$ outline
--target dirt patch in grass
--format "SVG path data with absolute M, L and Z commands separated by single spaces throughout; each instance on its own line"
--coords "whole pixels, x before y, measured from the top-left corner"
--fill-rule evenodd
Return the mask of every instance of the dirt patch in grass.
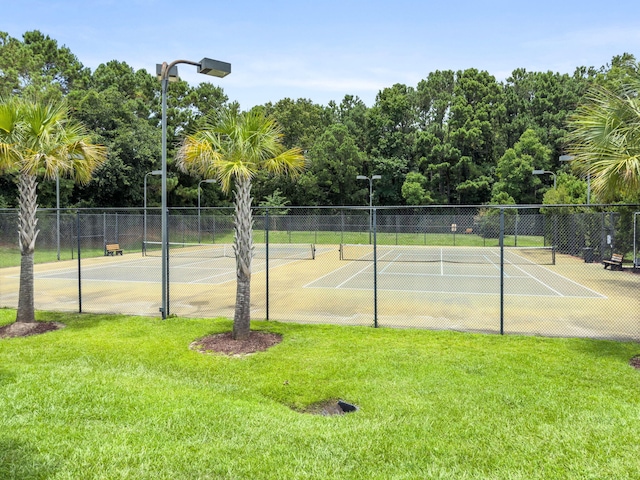
M 31 323 L 14 322 L 14 323 L 0 327 L 0 339 L 5 338 L 10 338 L 23 337 L 41 334 L 59 329 L 64 328 L 64 324 L 57 322 L 29 322 Z
M 297 412 L 324 416 L 341 415 L 357 410 L 356 406 L 338 399 L 329 399 L 311 404 L 301 409 L 295 409 Z
M 640 370 L 640 355 L 636 355 L 630 359 L 629 364 L 633 367 Z
M 232 356 L 241 356 L 251 354 L 260 351 L 264 351 L 282 341 L 282 335 L 267 332 L 251 331 L 248 339 L 244 340 L 233 340 L 231 331 L 219 334 L 210 335 L 195 341 L 189 346 L 193 349 L 202 352 L 214 352 Z

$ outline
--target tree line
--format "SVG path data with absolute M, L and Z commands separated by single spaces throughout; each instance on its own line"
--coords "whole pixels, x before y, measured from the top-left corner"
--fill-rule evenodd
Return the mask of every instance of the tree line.
M 284 147 L 303 149 L 307 168 L 296 179 L 260 171 L 253 180 L 254 199 L 264 205 L 368 205 L 370 185 L 355 176 L 381 175 L 374 185 L 374 203 L 385 205 L 548 203 L 585 203 L 586 183 L 583 176 L 573 172 L 570 162 L 560 162 L 559 157 L 567 152 L 568 120 L 592 88 L 598 85 L 614 88 L 640 73 L 640 65 L 632 54 L 623 53 L 601 67 L 577 66 L 573 75 L 517 69 L 503 82 L 487 72 L 475 69 L 433 71 L 414 86 L 395 84 L 378 92 L 374 105 L 368 107 L 358 96 L 346 95 L 342 100 L 319 106 L 310 99 L 285 99 L 253 107 L 277 121 L 282 130 Z M 107 146 L 108 156 L 87 185 L 78 185 L 71 179 L 60 178 L 61 205 L 65 207 L 129 207 L 142 205 L 144 176 L 160 167 L 160 82 L 146 70 L 135 70 L 123 61 L 111 60 L 90 71 L 70 50 L 38 31 L 29 31 L 20 40 L 0 31 L 0 97 L 36 95 L 47 100 L 64 98 L 74 119 L 86 126 L 95 143 Z M 185 135 L 198 131 L 216 111 L 239 111 L 239 104 L 226 96 L 222 88 L 205 82 L 193 87 L 181 80 L 168 86 L 168 205 L 173 206 L 196 206 L 199 180 L 179 170 L 174 160 L 178 146 Z M 229 206 L 233 200 L 215 183 L 201 189 L 202 206 Z M 17 175 L 0 176 L 0 207 L 16 207 Z M 39 187 L 39 207 L 55 207 L 55 182 L 42 180 Z M 159 180 L 149 176 L 147 195 L 151 206 L 160 204 Z M 554 189 L 552 175 L 532 175 L 533 169 L 554 172 L 558 188 Z

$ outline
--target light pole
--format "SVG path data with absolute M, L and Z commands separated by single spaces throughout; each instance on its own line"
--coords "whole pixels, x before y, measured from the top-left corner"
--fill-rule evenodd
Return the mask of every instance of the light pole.
M 369 177 L 362 175 L 358 175 L 355 179 L 362 180 L 369 180 L 369 205 L 370 209 L 369 216 L 369 242 L 371 245 L 371 236 L 373 227 L 372 223 L 372 219 L 373 191 L 373 180 L 378 180 L 382 178 L 381 175 L 373 175 Z
M 201 180 L 198 185 L 198 243 L 201 243 L 201 184 L 204 183 L 214 183 L 217 181 L 214 179 L 204 179 L 206 180 Z
M 549 174 L 553 176 L 554 183 L 554 187 L 552 188 L 556 189 L 557 181 L 557 177 L 555 173 L 551 171 L 543 170 L 533 170 L 532 173 L 534 175 L 538 175 Z
M 150 175 L 162 175 L 162 170 L 155 170 L 145 174 L 144 179 L 144 196 L 143 219 L 143 241 L 142 250 L 143 256 L 146 255 L 147 230 L 147 177 Z
M 590 203 L 590 173 L 588 170 L 587 175 L 587 191 L 586 204 L 589 205 Z M 560 156 L 559 157 L 559 161 L 563 162 L 567 161 L 571 161 L 575 159 L 575 156 L 571 155 L 562 155 Z
M 56 225 L 57 255 L 57 260 L 60 261 L 60 190 L 59 177 L 59 173 L 57 173 L 56 178 Z
M 176 60 L 170 63 L 156 64 L 156 72 L 161 82 L 161 90 L 162 112 L 161 117 L 162 139 L 162 161 L 161 165 L 162 177 L 161 225 L 162 273 L 162 299 L 161 314 L 163 319 L 167 318 L 169 314 L 168 279 L 168 222 L 167 199 L 167 154 L 166 150 L 167 138 L 167 92 L 169 80 L 178 80 L 177 64 L 187 64 L 196 66 L 199 73 L 205 74 L 222 78 L 231 73 L 231 64 L 204 57 L 199 63 L 187 60 Z

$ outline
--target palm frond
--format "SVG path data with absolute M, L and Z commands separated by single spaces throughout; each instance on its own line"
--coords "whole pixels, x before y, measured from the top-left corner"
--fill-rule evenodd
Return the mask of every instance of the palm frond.
M 591 177 L 593 190 L 604 200 L 614 200 L 627 193 L 638 192 L 640 184 L 640 103 L 638 96 L 640 89 L 640 79 L 631 78 L 629 82 L 614 90 L 596 86 L 585 96 L 585 100 L 568 119 L 569 132 L 568 136 L 569 146 L 568 152 L 576 158 L 572 165 L 578 172 Z
M 177 162 L 180 170 L 207 178 L 217 178 L 224 192 L 230 192 L 235 180 L 244 180 L 253 178 L 260 170 L 265 169 L 276 174 L 298 175 L 304 167 L 304 158 L 300 149 L 284 150 L 282 143 L 283 136 L 281 128 L 274 119 L 266 117 L 259 111 L 240 113 L 234 110 L 224 110 L 209 119 L 202 130 L 184 140 L 177 157 Z

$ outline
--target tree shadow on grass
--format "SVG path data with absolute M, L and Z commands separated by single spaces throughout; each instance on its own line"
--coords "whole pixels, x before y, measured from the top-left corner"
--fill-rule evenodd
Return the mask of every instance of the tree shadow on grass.
M 640 355 L 640 345 L 638 342 L 626 341 L 602 340 L 592 340 L 584 339 L 584 340 L 571 343 L 577 352 L 588 354 L 596 358 L 604 358 L 618 360 L 624 363 L 629 363 L 633 357 Z
M 0 366 L 0 387 L 7 385 L 16 381 L 16 374 L 5 369 Z
M 55 473 L 56 470 L 50 461 L 45 460 L 42 456 L 38 454 L 36 449 L 27 443 L 8 437 L 0 436 L 0 478 L 4 479 L 21 480 L 35 480 L 51 478 Z

